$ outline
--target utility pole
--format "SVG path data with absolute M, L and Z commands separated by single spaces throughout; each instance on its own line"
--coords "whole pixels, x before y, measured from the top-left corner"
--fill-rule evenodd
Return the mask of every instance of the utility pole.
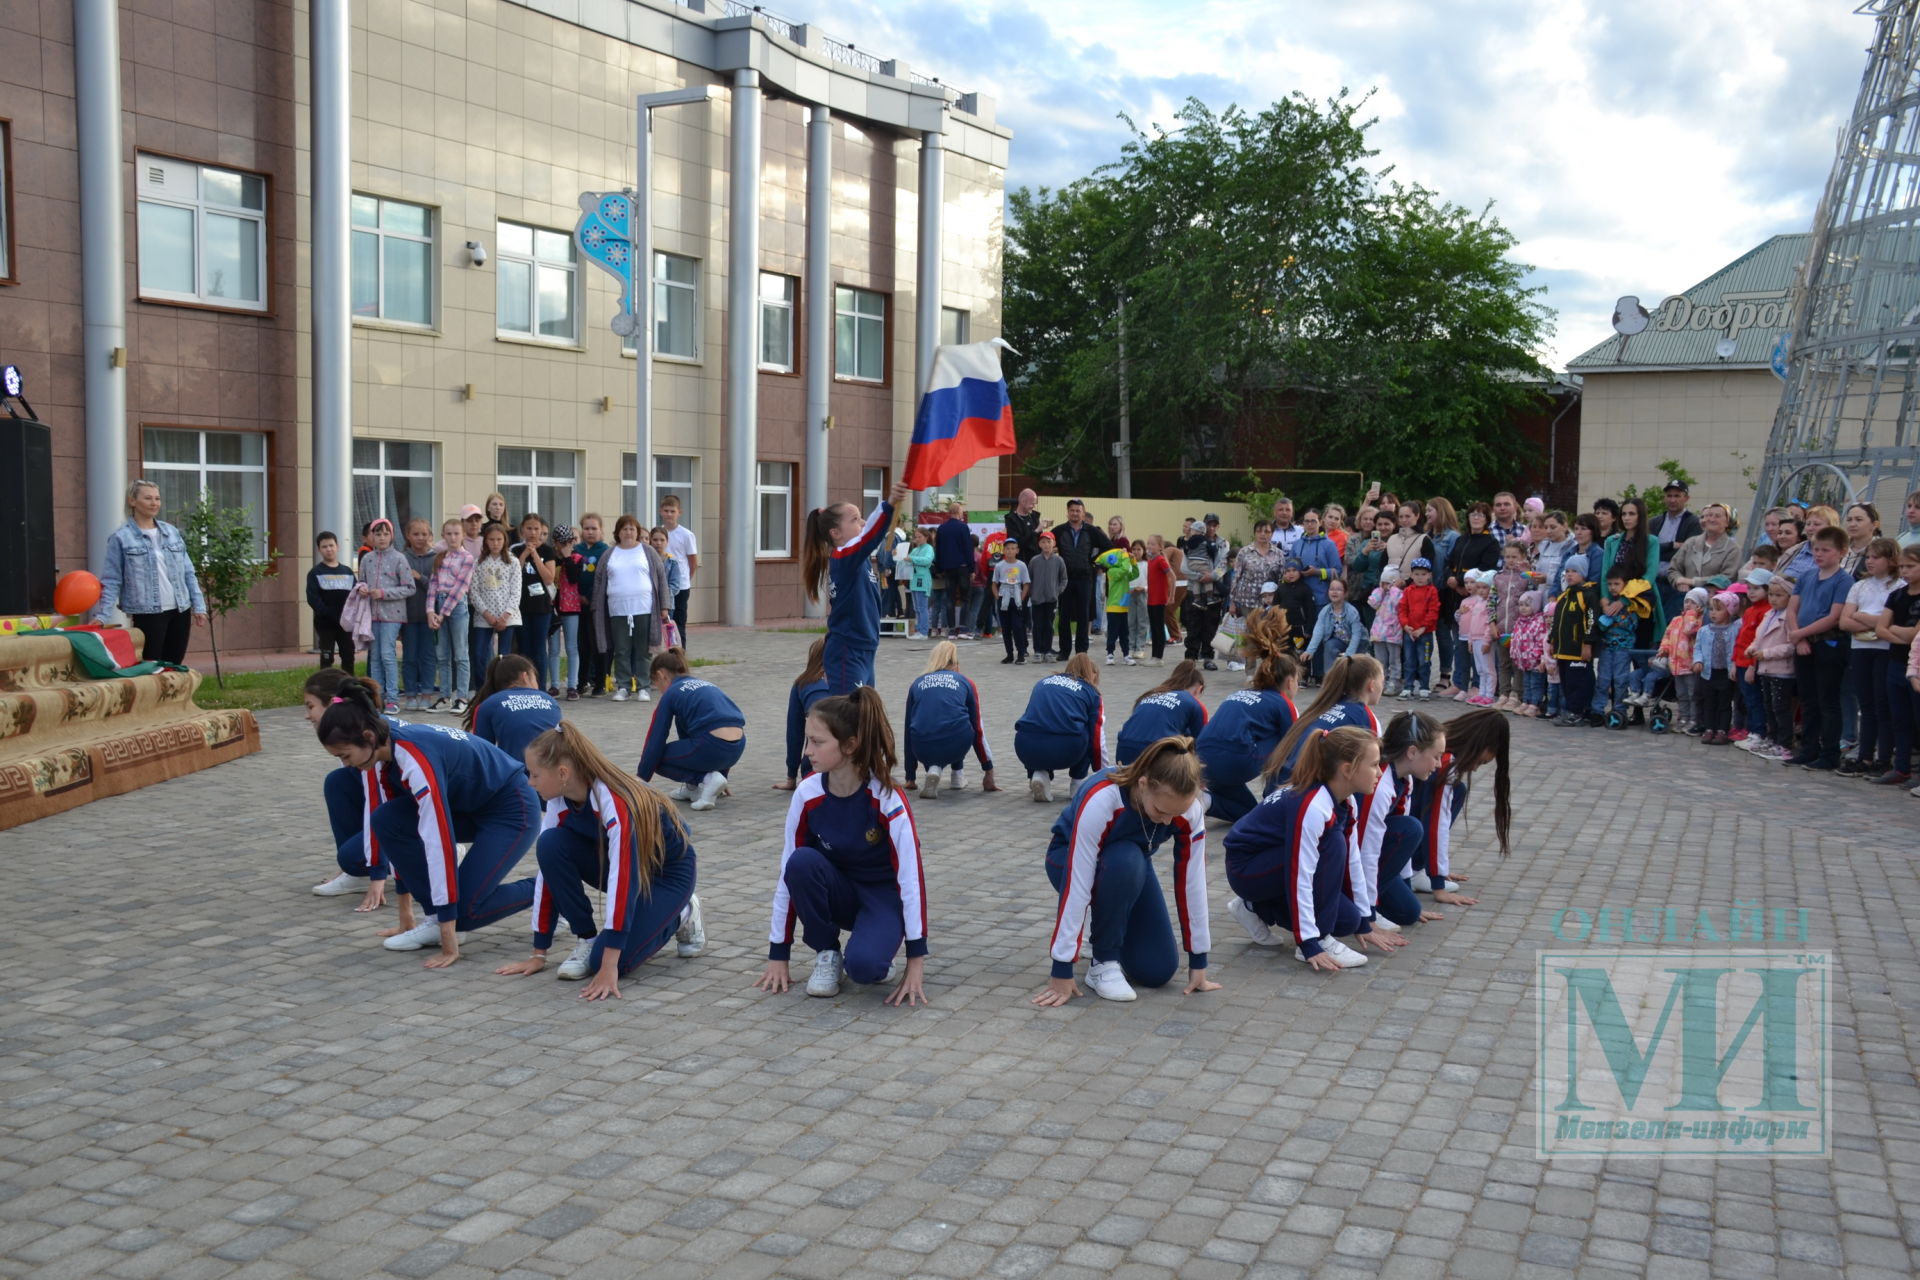
M 1123 501 L 1131 499 L 1130 408 L 1126 339 L 1125 298 L 1123 293 L 1119 300 L 1118 325 L 1119 438 L 1113 450 L 1117 461 L 1117 497 Z

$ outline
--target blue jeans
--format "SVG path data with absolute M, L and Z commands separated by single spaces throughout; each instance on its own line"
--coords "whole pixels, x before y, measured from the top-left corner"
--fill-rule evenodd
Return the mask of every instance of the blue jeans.
M 1764 695 L 1761 689 L 1756 669 L 1751 667 L 1742 668 L 1736 667 L 1733 673 L 1746 709 L 1746 729 L 1752 737 L 1769 737 Z
M 515 643 L 519 627 L 508 627 L 496 632 L 490 626 L 480 625 L 470 627 L 470 647 L 472 655 L 472 676 L 475 685 L 484 680 L 486 671 L 495 656 L 503 656 L 515 652 Z
M 1892 659 L 1888 665 L 1888 679 L 1887 692 L 1893 751 L 1893 766 L 1896 771 L 1904 773 L 1910 772 L 1912 749 L 1916 733 L 1920 728 L 1920 693 L 1916 693 L 1908 682 L 1904 663 Z
M 1403 658 L 1402 663 L 1406 686 L 1417 688 L 1431 688 L 1429 663 L 1431 635 L 1423 635 L 1419 637 L 1403 636 L 1402 645 Z
M 399 622 L 384 622 L 376 621 L 372 624 L 372 643 L 369 655 L 369 676 L 381 687 L 383 699 L 388 702 L 397 702 L 400 693 L 396 646 L 403 624 Z
M 1453 621 L 1442 619 L 1437 625 L 1433 633 L 1435 644 L 1435 660 L 1439 666 L 1438 675 L 1441 680 L 1452 681 L 1455 673 L 1455 664 L 1460 656 L 1456 648 L 1458 637 L 1457 625 Z M 1459 682 L 1456 687 L 1465 687 L 1465 682 Z M 1468 673 L 1472 669 L 1469 660 Z
M 420 697 L 441 691 L 434 686 L 436 640 L 433 631 L 425 621 L 415 622 L 402 623 L 402 646 L 404 653 L 404 675 L 405 693 L 410 697 Z
M 1523 702 L 1536 707 L 1544 707 L 1548 694 L 1548 682 L 1545 672 L 1529 671 L 1523 673 L 1524 682 Z
M 1610 704 L 1617 708 L 1624 705 L 1623 701 L 1628 691 L 1628 679 L 1631 673 L 1631 653 L 1625 649 L 1603 648 L 1599 654 L 1597 682 L 1594 698 L 1594 708 L 1603 712 Z
M 577 686 L 581 665 L 579 639 L 580 613 L 559 613 L 560 630 L 552 634 L 549 645 L 549 670 L 553 685 Z M 560 656 L 564 650 L 567 661 L 567 679 L 563 682 L 560 678 Z
M 927 635 L 929 630 L 929 593 L 924 591 L 912 591 L 911 594 L 917 631 L 922 636 Z
M 470 668 L 469 606 L 463 603 L 451 614 L 444 616 L 438 633 L 436 687 L 449 696 L 464 699 L 469 698 L 473 687 Z
M 516 651 L 533 663 L 536 671 L 537 686 L 543 690 L 549 685 L 548 641 L 551 624 L 551 614 L 539 613 L 525 619 L 518 631 Z

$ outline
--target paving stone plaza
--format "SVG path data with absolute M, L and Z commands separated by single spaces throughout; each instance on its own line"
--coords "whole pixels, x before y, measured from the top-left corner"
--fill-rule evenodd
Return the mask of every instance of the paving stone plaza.
M 1011 749 L 1012 725 L 1040 668 L 1001 668 L 997 642 L 962 646 L 1009 789 L 917 803 L 930 909 L 929 1007 L 884 1008 L 881 989 L 849 986 L 833 1001 L 756 993 L 779 845 L 785 691 L 810 636 L 712 631 L 693 639 L 750 719 L 748 754 L 717 811 L 690 815 L 710 946 L 698 959 L 655 956 L 606 1005 L 578 1001 L 579 985 L 493 975 L 529 945 L 520 921 L 466 936 L 459 964 L 441 973 L 380 947 L 354 902 L 307 892 L 335 871 L 318 787 L 328 761 L 297 710 L 263 713 L 261 755 L 0 834 L 6 964 L 0 968 L 0 1275 L 50 1277 L 578 1277 L 1472 1277 L 1563 1275 L 1912 1277 L 1920 1266 L 1920 1103 L 1916 1081 L 1915 836 L 1920 800 L 1675 739 L 1515 722 L 1515 856 L 1495 857 L 1485 795 L 1477 793 L 1453 860 L 1480 899 L 1359 970 L 1323 975 L 1249 943 L 1227 915 L 1215 826 L 1209 855 L 1217 992 L 1035 1009 L 1056 901 L 1040 865 L 1055 808 L 1028 800 Z M 1832 952 L 1831 1152 L 1825 1159 L 1542 1159 L 1536 1154 L 1534 954 L 1557 946 L 1555 915 L 1571 908 L 1727 914 L 1736 902 L 1808 912 L 1805 949 Z M 651 706 L 596 700 L 568 710 L 617 760 L 637 759 Z M 897 710 L 927 646 L 886 641 L 877 683 Z M 1101 667 L 1112 733 L 1155 670 Z M 1204 699 L 1215 705 L 1234 687 L 1221 670 Z

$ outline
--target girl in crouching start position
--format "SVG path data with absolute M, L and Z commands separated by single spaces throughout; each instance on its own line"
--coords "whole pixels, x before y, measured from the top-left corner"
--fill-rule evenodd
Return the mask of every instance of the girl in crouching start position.
M 525 758 L 528 776 L 546 806 L 536 851 L 540 869 L 533 891 L 533 951 L 528 959 L 500 967 L 495 973 L 521 977 L 542 971 L 559 919 L 564 919 L 578 940 L 556 974 L 562 981 L 592 977 L 579 997 L 587 1000 L 620 999 L 619 981 L 676 937 L 678 955 L 691 958 L 704 948 L 705 937 L 695 885 L 696 860 L 674 807 L 612 763 L 575 725 L 564 721 L 527 744 Z M 587 887 L 605 891 L 605 921 L 597 925 Z
M 1467 876 L 1450 868 L 1453 829 L 1467 805 L 1470 776 L 1487 765 L 1494 766 L 1493 821 L 1501 858 L 1509 855 L 1510 795 L 1509 764 L 1510 722 L 1504 714 L 1490 708 L 1470 711 L 1445 723 L 1446 750 L 1433 774 L 1414 788 L 1410 808 L 1423 825 L 1423 845 L 1414 853 L 1412 886 L 1417 892 L 1430 893 L 1437 903 L 1466 906 L 1477 905 L 1477 899 L 1457 892 Z
M 1058 1007 L 1081 993 L 1072 976 L 1084 933 L 1090 933 L 1092 959 L 1087 983 L 1102 999 L 1136 1000 L 1134 986 L 1161 987 L 1176 975 L 1180 955 L 1150 855 L 1171 840 L 1175 894 L 1189 970 L 1185 994 L 1221 989 L 1207 974 L 1209 931 L 1202 765 L 1191 738 L 1179 736 L 1153 742 L 1124 767 L 1098 770 L 1081 784 L 1054 824 L 1044 865 L 1060 899 L 1051 947 L 1052 973 L 1047 986 L 1031 999 L 1035 1005 Z
M 1424 826 L 1411 811 L 1414 787 L 1430 778 L 1445 756 L 1447 738 L 1439 723 L 1425 712 L 1405 711 L 1393 717 L 1381 737 L 1381 775 L 1375 790 L 1360 801 L 1358 825 L 1365 898 L 1373 904 L 1374 915 L 1370 922 L 1378 930 L 1395 934 L 1408 925 L 1442 919 L 1442 914 L 1423 910 L 1413 892 L 1411 860 L 1424 845 Z
M 1295 959 L 1327 972 L 1364 965 L 1368 957 L 1338 941 L 1336 935 L 1354 935 L 1362 946 L 1373 945 L 1384 951 L 1400 944 L 1372 931 L 1372 906 L 1346 897 L 1346 886 L 1365 897 L 1354 797 L 1371 795 L 1379 779 L 1380 744 L 1372 732 L 1350 726 L 1310 734 L 1287 785 L 1268 796 L 1228 832 L 1224 844 L 1228 882 L 1236 897 L 1228 906 L 1257 946 L 1277 946 L 1273 926 L 1292 932 L 1296 940 Z
M 370 912 L 384 908 L 390 868 L 383 856 L 367 856 L 366 816 L 382 798 L 373 773 L 343 766 L 330 770 L 321 788 L 333 839 L 338 874 L 311 888 L 316 896 L 362 895 L 355 912 Z M 308 677 L 302 689 L 307 723 L 317 726 L 344 684 L 361 684 L 376 705 L 385 705 L 378 684 L 340 668 L 326 666 Z M 401 717 L 386 716 L 390 727 L 407 724 Z M 403 886 L 395 891 L 405 897 Z
M 928 946 L 924 880 L 913 817 L 892 776 L 897 760 L 891 727 L 880 695 L 868 685 L 847 695 L 825 697 L 815 705 L 806 722 L 805 749 L 816 771 L 798 783 L 789 808 L 771 918 L 769 960 L 754 988 L 779 994 L 790 986 L 789 963 L 795 920 L 816 957 L 806 994 L 824 998 L 838 995 L 843 976 L 865 985 L 886 981 L 904 939 L 907 959 L 903 976 L 885 1004 L 924 1004 L 923 975 Z
M 650 685 L 659 695 L 636 773 L 641 780 L 650 782 L 656 773 L 679 784 L 668 794 L 673 800 L 691 799 L 695 811 L 713 810 L 720 795 L 729 793 L 728 774 L 741 758 L 745 748 L 745 720 L 739 708 L 718 686 L 692 676 L 683 652 L 676 648 L 654 655 L 650 667 Z M 677 727 L 679 738 L 669 742 L 668 729 Z

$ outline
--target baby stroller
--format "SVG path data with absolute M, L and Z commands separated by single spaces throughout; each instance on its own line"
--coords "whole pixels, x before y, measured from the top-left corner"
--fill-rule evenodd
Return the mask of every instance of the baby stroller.
M 1675 681 L 1670 671 L 1664 673 L 1657 668 L 1650 668 L 1657 676 L 1649 690 L 1650 701 L 1643 706 L 1634 709 L 1634 718 L 1630 723 L 1637 722 L 1643 711 L 1649 733 L 1664 734 L 1671 730 L 1678 716 L 1678 705 Z

